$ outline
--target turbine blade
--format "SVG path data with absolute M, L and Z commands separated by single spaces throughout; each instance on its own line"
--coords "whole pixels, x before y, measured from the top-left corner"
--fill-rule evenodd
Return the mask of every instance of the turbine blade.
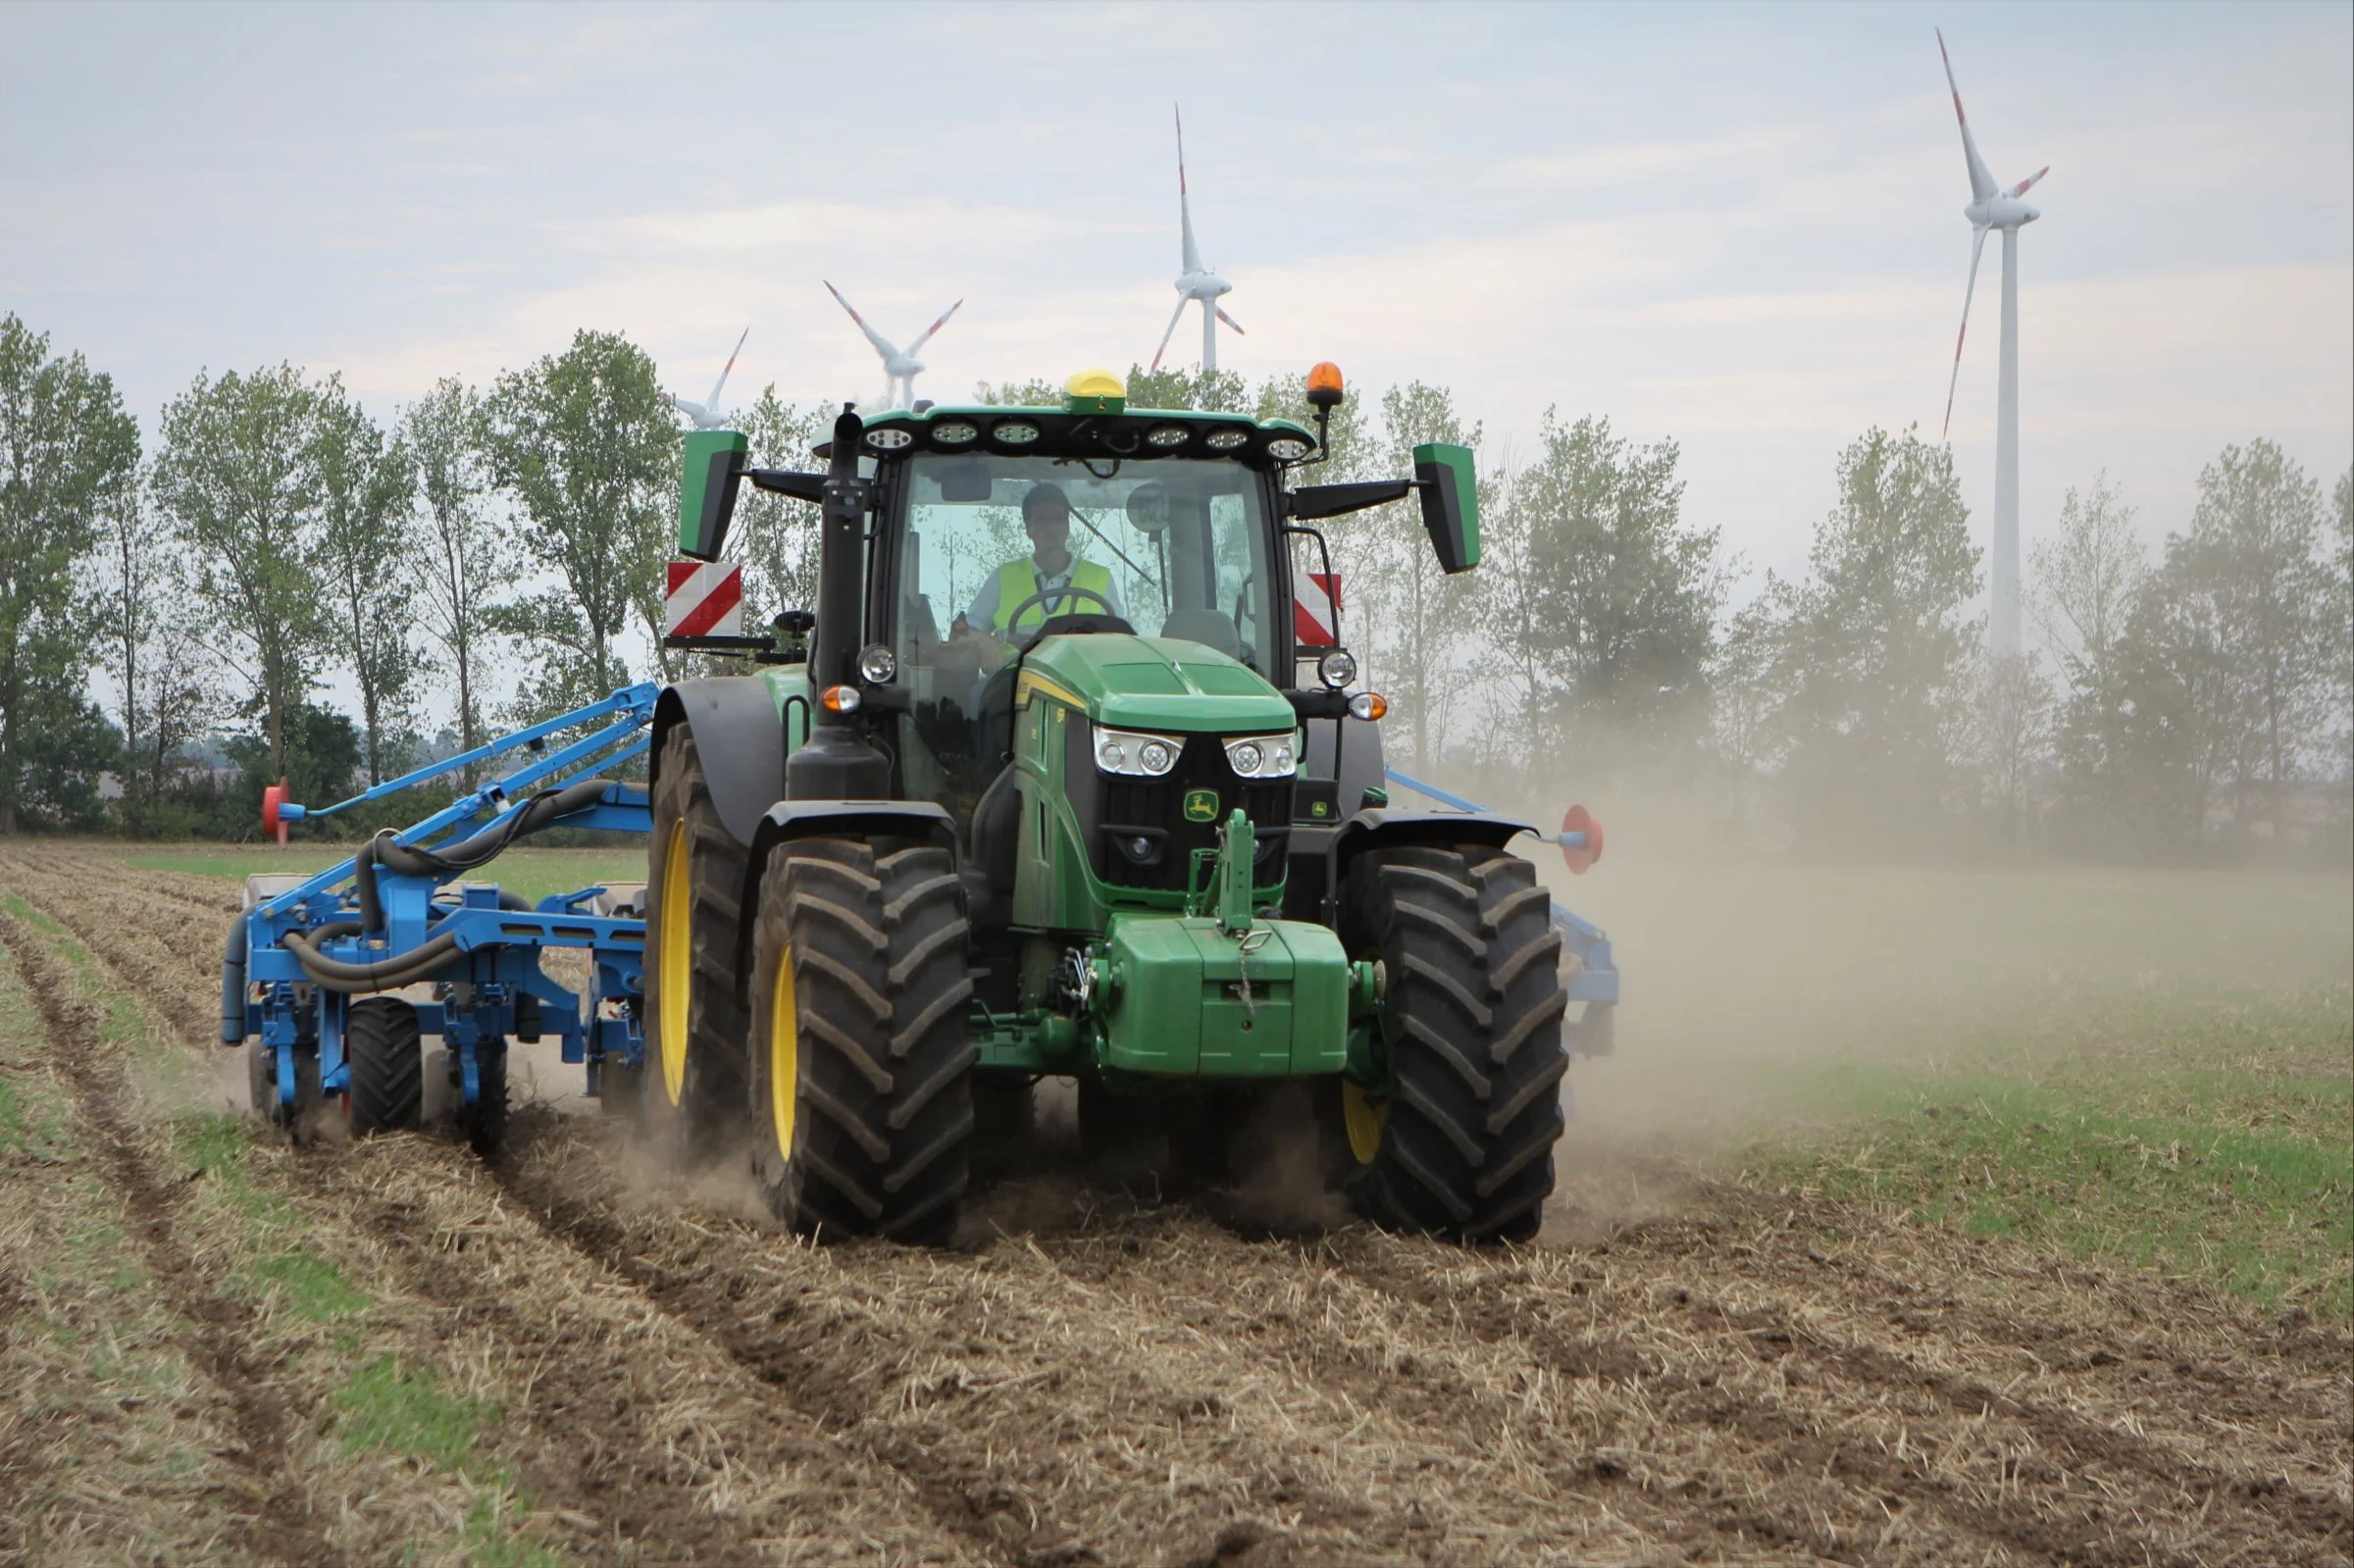
M 1978 269 L 1987 230 L 1983 226 L 1973 230 L 1972 256 L 1966 291 L 1964 312 L 1958 336 L 1952 377 L 1949 380 L 1949 397 L 1941 432 L 1942 443 L 1950 431 L 1950 424 L 1970 311 L 1974 289 L 1975 275 Z
M 961 299 L 953 304 L 933 323 L 907 347 L 906 354 L 912 358 L 922 348 L 923 344 L 943 327 L 964 303 Z
M 1966 154 L 1973 200 L 1983 200 L 1996 194 L 1999 188 L 1977 150 L 1961 99 L 1942 33 L 1938 28 L 1937 35 L 1940 51 L 1952 95 Z
M 1221 307 L 1213 307 L 1216 318 L 1239 334 L 1247 335 L 1237 322 Z
M 748 325 L 729 356 L 705 405 L 715 418 L 721 405 L 721 395 L 726 380 L 731 373 L 744 341 L 748 338 Z
M 1152 371 L 1156 371 L 1186 306 L 1191 302 L 1190 297 L 1182 295 L 1149 369 Z
M 2021 180 L 2004 193 L 2013 198 L 2019 198 L 2050 173 L 2050 166 L 2045 166 L 2034 174 Z
M 1181 271 L 1188 274 L 1203 271 L 1190 217 L 1190 198 L 1186 179 L 1182 141 L 1182 112 L 1173 105 L 1176 121 L 1181 202 Z
M 888 360 L 898 352 L 873 329 L 863 319 L 841 293 L 827 280 L 824 284 L 849 316 L 879 354 Z

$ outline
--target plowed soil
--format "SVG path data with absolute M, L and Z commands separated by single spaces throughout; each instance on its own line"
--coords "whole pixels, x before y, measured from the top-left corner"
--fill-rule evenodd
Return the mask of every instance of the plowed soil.
M 2327 1564 L 2351 1558 L 2347 1336 L 2276 1323 L 2200 1288 L 2088 1267 L 1848 1207 L 1713 1181 L 1673 1164 L 1582 1169 L 1572 1124 L 1562 1192 L 1536 1246 L 1471 1251 L 1347 1227 L 1274 1239 L 1187 1204 L 1144 1204 L 1052 1173 L 987 1193 L 959 1249 L 802 1245 L 748 1212 L 725 1174 L 687 1181 L 643 1170 L 620 1125 L 539 1109 L 520 1117 L 505 1160 L 487 1170 L 453 1142 L 416 1136 L 260 1154 L 384 1306 L 369 1331 L 398 1354 L 465 1376 L 499 1407 L 488 1441 L 518 1473 L 538 1538 L 588 1561 L 1002 1564 L 1845 1563 Z M 168 1144 L 143 1132 L 46 936 L 13 917 L 1 929 L 103 1176 L 211 1391 L 189 1416 L 232 1437 L 226 1539 L 261 1561 L 378 1561 L 402 1535 L 396 1498 L 358 1499 L 361 1479 L 300 1462 L 322 1422 L 316 1366 L 250 1354 L 207 1248 L 186 1223 Z M 235 888 L 69 850 L 0 850 L 0 886 L 61 925 L 190 1055 L 215 1059 L 219 939 Z M 0 1437 L 0 1520 L 30 1475 Z M 1612 1200 L 1633 1183 L 1652 1195 L 1642 1213 Z

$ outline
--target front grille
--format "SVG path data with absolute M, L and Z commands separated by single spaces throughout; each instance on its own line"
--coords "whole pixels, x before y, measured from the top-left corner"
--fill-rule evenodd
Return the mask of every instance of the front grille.
M 1195 850 L 1215 848 L 1219 824 L 1239 805 L 1250 817 L 1256 835 L 1255 884 L 1268 886 L 1281 879 L 1283 850 L 1292 814 L 1293 781 L 1244 781 L 1233 774 L 1219 736 L 1188 736 L 1175 768 L 1165 777 L 1148 780 L 1103 775 L 1094 769 L 1092 735 L 1076 725 L 1065 755 L 1071 798 L 1087 837 L 1091 863 L 1098 877 L 1114 885 L 1156 890 L 1185 890 Z M 1189 793 L 1205 789 L 1215 792 L 1218 810 L 1210 821 L 1188 820 L 1183 807 Z M 1151 846 L 1147 855 L 1136 855 L 1129 841 L 1142 838 Z

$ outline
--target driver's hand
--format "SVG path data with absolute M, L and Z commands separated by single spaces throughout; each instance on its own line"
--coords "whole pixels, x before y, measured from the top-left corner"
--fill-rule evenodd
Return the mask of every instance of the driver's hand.
M 1009 651 L 1008 645 L 992 636 L 980 638 L 979 663 L 983 674 L 994 674 L 1005 664 Z

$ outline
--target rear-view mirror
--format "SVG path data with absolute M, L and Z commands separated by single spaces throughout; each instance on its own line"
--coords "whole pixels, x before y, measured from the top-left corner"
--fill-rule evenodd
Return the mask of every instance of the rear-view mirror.
M 721 553 L 738 497 L 747 447 L 747 438 L 741 432 L 726 430 L 695 430 L 686 434 L 678 542 L 681 553 L 695 560 L 716 560 Z
M 1476 568 L 1481 557 L 1473 453 L 1466 447 L 1444 443 L 1426 443 L 1414 446 L 1415 477 L 1425 527 L 1444 573 L 1457 574 Z
M 993 477 L 987 464 L 977 457 L 941 465 L 938 472 L 943 502 L 950 504 L 978 504 L 989 502 L 993 488 Z

